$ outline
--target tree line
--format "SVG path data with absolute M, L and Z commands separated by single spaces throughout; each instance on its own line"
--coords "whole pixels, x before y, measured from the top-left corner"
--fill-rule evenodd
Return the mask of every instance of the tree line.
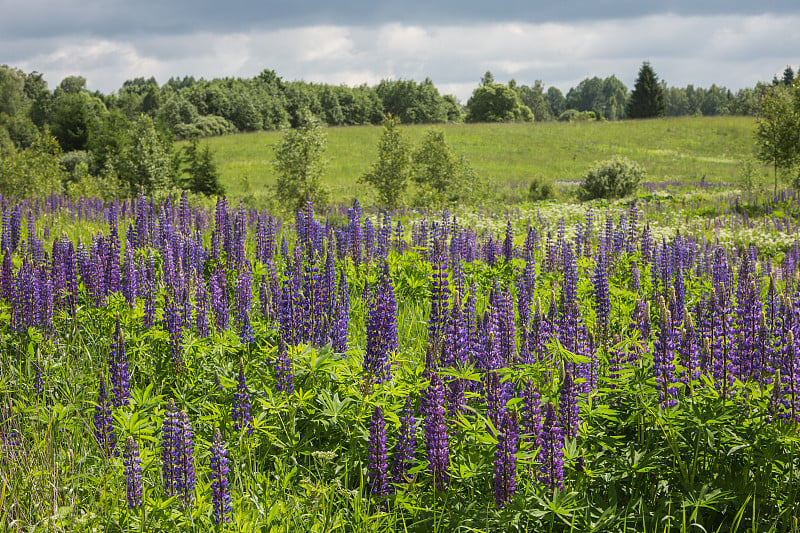
M 795 75 L 790 66 L 779 79 L 735 92 L 713 84 L 710 88 L 670 87 L 660 80 L 647 62 L 640 71 L 636 86 L 631 91 L 616 76 L 586 78 L 564 95 L 557 87 L 545 87 L 539 79 L 530 85 L 496 82 L 490 71 L 484 74 L 468 101 L 462 105 L 453 95 L 442 95 L 431 80 L 384 80 L 377 84 L 352 87 L 284 80 L 271 69 L 249 78 L 196 79 L 190 76 L 171 78 L 160 86 L 153 77 L 126 80 L 118 91 L 108 94 L 88 90 L 83 76 L 68 76 L 51 91 L 41 73 L 0 65 L 0 192 L 31 193 L 25 185 L 29 177 L 53 172 L 52 184 L 59 179 L 65 188 L 92 194 L 121 187 L 130 193 L 168 186 L 194 187 L 203 192 L 219 190 L 210 155 L 196 145 L 185 154 L 173 154 L 172 141 L 237 132 L 296 128 L 305 122 L 307 113 L 327 126 L 381 124 L 387 114 L 406 124 L 437 124 L 451 122 L 481 122 L 579 120 L 614 120 L 647 116 L 754 114 L 767 87 L 792 83 Z M 649 111 L 636 103 L 641 99 L 655 98 Z M 42 164 L 49 157 L 59 159 L 59 165 Z M 191 174 L 199 169 L 206 173 L 200 179 Z M 31 152 L 26 160 L 19 154 Z

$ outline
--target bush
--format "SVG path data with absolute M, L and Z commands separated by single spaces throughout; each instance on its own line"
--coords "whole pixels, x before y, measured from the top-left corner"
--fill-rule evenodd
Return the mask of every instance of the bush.
M 309 198 L 318 208 L 327 205 L 329 191 L 320 181 L 328 163 L 324 157 L 327 146 L 327 137 L 318 120 L 305 108 L 301 113 L 302 122 L 296 129 L 287 129 L 274 151 L 275 157 L 273 164 L 277 174 L 276 195 L 282 204 L 292 212 L 298 210 Z
M 364 174 L 359 178 L 359 182 L 371 185 L 376 191 L 378 198 L 378 202 L 382 207 L 391 208 L 397 207 L 406 188 L 407 181 L 412 171 L 411 147 L 399 128 L 400 119 L 389 114 L 385 114 L 383 121 L 383 133 L 378 144 L 378 158 L 369 171 Z
M 455 202 L 467 200 L 472 194 L 475 184 L 476 175 L 474 170 L 463 156 L 455 154 L 447 144 L 442 130 L 429 130 L 426 136 L 412 155 L 413 180 L 419 185 L 419 195 L 418 200 L 421 205 L 432 205 L 447 202 Z
M 596 164 L 587 173 L 582 184 L 578 188 L 578 198 L 583 201 L 599 198 L 621 198 L 634 192 L 645 175 L 644 169 L 636 163 L 625 158 L 616 157 Z
M 535 177 L 530 184 L 528 192 L 528 201 L 538 201 L 550 199 L 554 196 L 553 188 L 551 183 L 539 177 Z
M 39 196 L 60 191 L 66 174 L 59 161 L 63 154 L 55 138 L 48 136 L 39 136 L 30 148 L 16 152 L 10 153 L 0 160 L 0 191 L 3 195 L 21 198 Z
M 598 119 L 597 115 L 592 111 L 580 111 L 573 109 L 568 109 L 559 115 L 557 120 L 560 121 L 573 122 L 594 121 Z

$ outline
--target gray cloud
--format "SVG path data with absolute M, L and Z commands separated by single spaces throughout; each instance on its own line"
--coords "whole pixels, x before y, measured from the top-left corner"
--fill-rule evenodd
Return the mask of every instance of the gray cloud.
M 559 2 L 532 2 L 528 0 L 513 0 L 500 3 L 478 0 L 410 1 L 376 2 L 372 0 L 335 1 L 325 0 L 272 0 L 264 2 L 229 0 L 223 2 L 204 0 L 144 0 L 135 2 L 115 0 L 0 0 L 0 34 L 7 39 L 37 36 L 83 35 L 118 39 L 139 35 L 187 34 L 202 32 L 227 33 L 323 25 L 372 27 L 395 21 L 405 25 L 466 25 L 513 21 L 523 23 L 567 22 L 624 18 L 635 18 L 668 13 L 683 16 L 706 16 L 727 14 L 752 15 L 762 13 L 783 14 L 799 12 L 795 0 L 774 0 L 767 2 L 755 2 L 715 0 L 670 0 L 658 2 L 631 2 L 627 0 L 570 0 Z
M 196 77 L 253 76 L 267 67 L 285 78 L 350 85 L 373 84 L 383 78 L 432 79 L 439 89 L 466 101 L 484 71 L 491 70 L 500 82 L 512 78 L 531 85 L 536 78 L 565 90 L 586 77 L 616 75 L 631 88 L 642 60 L 650 60 L 660 77 L 673 86 L 722 84 L 736 90 L 770 78 L 785 65 L 799 61 L 795 54 L 800 48 L 800 14 L 768 15 L 689 15 L 665 14 L 579 22 L 486 22 L 463 24 L 415 24 L 395 22 L 375 26 L 326 24 L 270 29 L 199 31 L 153 35 L 100 36 L 96 35 L 57 36 L 41 39 L 9 39 L 0 31 L 0 61 L 28 70 L 42 71 L 52 87 L 68 74 L 85 75 L 91 88 L 109 92 L 118 89 L 126 78 L 154 76 L 162 83 L 172 76 L 192 75 Z

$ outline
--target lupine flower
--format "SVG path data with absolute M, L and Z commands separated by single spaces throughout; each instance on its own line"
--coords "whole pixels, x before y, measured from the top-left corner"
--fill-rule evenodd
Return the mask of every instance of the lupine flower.
M 236 308 L 235 320 L 238 327 L 238 331 L 241 342 L 245 344 L 253 343 L 254 339 L 250 319 L 250 310 L 252 303 L 252 278 L 249 265 L 245 264 L 240 264 L 239 269 L 239 274 L 236 281 L 235 294 L 234 292 Z
M 194 461 L 194 439 L 191 424 L 186 411 L 181 411 L 179 415 L 178 426 L 179 447 L 176 466 L 176 490 L 177 494 L 182 500 L 185 507 L 189 507 L 194 501 L 195 476 Z
M 426 392 L 425 433 L 425 438 L 428 462 L 428 470 L 434 482 L 435 490 L 443 490 L 449 482 L 449 459 L 448 436 L 445 418 L 443 385 L 437 373 L 432 371 L 430 378 L 430 382 Z
M 388 473 L 386 433 L 385 422 L 381 407 L 376 405 L 372 418 L 370 428 L 369 446 L 368 467 L 368 485 L 370 494 L 377 496 L 381 496 L 389 494 L 390 490 Z
M 781 392 L 781 405 L 782 409 L 779 415 L 780 417 L 793 422 L 800 422 L 800 370 L 797 368 L 800 363 L 797 359 L 797 355 L 793 331 L 789 330 L 786 335 L 786 343 L 783 349 L 783 354 L 780 374 L 781 378 L 780 383 L 776 383 L 775 387 L 779 388 Z
M 564 469 L 563 458 L 564 436 L 553 404 L 549 402 L 546 412 L 543 428 L 544 437 L 543 435 L 544 446 L 540 455 L 542 464 L 541 479 L 550 493 L 557 488 L 563 488 Z
M 559 402 L 560 422 L 565 434 L 566 438 L 573 438 L 577 437 L 580 424 L 577 389 L 571 372 L 566 371 L 564 377 L 561 387 Z
M 122 334 L 119 313 L 117 317 L 114 336 L 114 341 L 110 347 L 110 352 L 109 369 L 111 376 L 111 394 L 112 402 L 115 407 L 119 407 L 125 404 L 130 397 L 129 370 L 124 341 Z
M 393 458 L 392 475 L 395 483 L 405 483 L 408 479 L 408 472 L 416 463 L 415 459 L 416 443 L 416 423 L 413 413 L 413 408 L 410 397 L 407 397 L 400 419 L 400 425 L 399 434 L 393 452 Z
M 41 366 L 37 361 L 34 365 L 35 372 L 34 377 L 34 390 L 36 394 L 41 396 L 44 392 L 44 381 Z
M 431 283 L 431 304 L 428 323 L 428 348 L 426 360 L 426 368 L 431 368 L 432 365 L 438 364 L 442 348 L 447 321 L 448 311 L 448 300 L 450 295 L 448 281 L 448 275 L 445 256 L 441 251 L 434 249 L 433 269 Z
M 162 428 L 161 452 L 162 466 L 162 474 L 164 486 L 164 495 L 168 497 L 176 495 L 178 491 L 178 467 L 180 459 L 181 447 L 181 419 L 174 400 L 170 399 L 165 413 Z
M 95 408 L 94 421 L 94 431 L 95 437 L 101 449 L 107 456 L 111 456 L 115 452 L 116 442 L 113 426 L 112 409 L 112 405 L 108 398 L 105 380 L 105 376 L 101 376 L 96 407 Z
M 332 347 L 335 352 L 340 353 L 345 353 L 348 348 L 349 314 L 349 288 L 347 279 L 343 268 L 340 274 L 338 293 L 335 303 L 335 307 L 331 334 Z
M 133 437 L 129 435 L 124 454 L 124 471 L 126 479 L 126 497 L 129 510 L 130 509 L 140 508 L 143 503 L 142 471 L 141 465 L 141 461 L 138 447 Z
M 152 254 L 148 254 L 145 270 L 144 281 L 144 312 L 143 327 L 148 328 L 153 327 L 156 307 L 155 303 L 156 283 L 155 278 L 156 274 L 154 258 Z
M 233 397 L 232 413 L 233 427 L 234 431 L 243 431 L 251 435 L 252 431 L 252 416 L 250 412 L 249 394 L 245 378 L 243 362 L 240 362 L 237 384 L 237 391 Z
M 223 267 L 217 265 L 210 278 L 209 282 L 211 302 L 211 308 L 214 314 L 215 325 L 219 331 L 227 330 L 229 320 L 227 284 Z
M 653 373 L 656 379 L 656 387 L 659 392 L 660 401 L 664 407 L 671 407 L 677 404 L 677 389 L 673 386 L 676 382 L 674 360 L 674 351 L 673 328 L 670 315 L 662 299 L 660 329 L 654 346 L 653 357 Z
M 543 446 L 542 434 L 543 430 L 543 421 L 541 403 L 541 397 L 535 383 L 531 378 L 525 381 L 523 392 L 523 406 L 521 424 L 525 440 L 532 443 L 534 447 L 540 449 L 539 454 L 541 457 Z
M 608 340 L 610 313 L 610 303 L 606 259 L 602 252 L 596 262 L 593 282 L 596 311 L 596 329 L 601 343 L 605 344 Z
M 516 457 L 518 442 L 518 423 L 515 415 L 505 411 L 502 416 L 499 426 L 498 441 L 496 446 L 494 468 L 494 482 L 495 500 L 498 507 L 502 507 L 511 500 L 516 490 Z
M 276 390 L 285 392 L 288 396 L 294 393 L 293 377 L 291 359 L 289 358 L 287 346 L 281 335 L 279 339 L 278 351 L 275 362 Z
M 213 513 L 214 523 L 219 524 L 230 521 L 231 503 L 228 474 L 229 470 L 228 465 L 227 451 L 219 429 L 215 429 L 210 451 L 211 455 L 210 464 L 210 470 L 212 497 Z
M 366 352 L 364 357 L 363 368 L 368 378 L 380 383 L 391 379 L 391 359 L 398 349 L 397 324 L 397 310 L 392 282 L 389 276 L 388 264 L 385 263 L 376 289 L 369 300 L 369 307 L 366 326 Z

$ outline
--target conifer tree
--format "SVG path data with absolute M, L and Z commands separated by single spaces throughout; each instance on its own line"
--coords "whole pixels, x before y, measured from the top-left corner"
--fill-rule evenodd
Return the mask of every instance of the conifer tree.
M 647 118 L 664 116 L 666 113 L 666 108 L 663 88 L 660 84 L 657 76 L 648 62 L 644 62 L 641 67 L 627 106 L 627 116 L 630 118 Z

